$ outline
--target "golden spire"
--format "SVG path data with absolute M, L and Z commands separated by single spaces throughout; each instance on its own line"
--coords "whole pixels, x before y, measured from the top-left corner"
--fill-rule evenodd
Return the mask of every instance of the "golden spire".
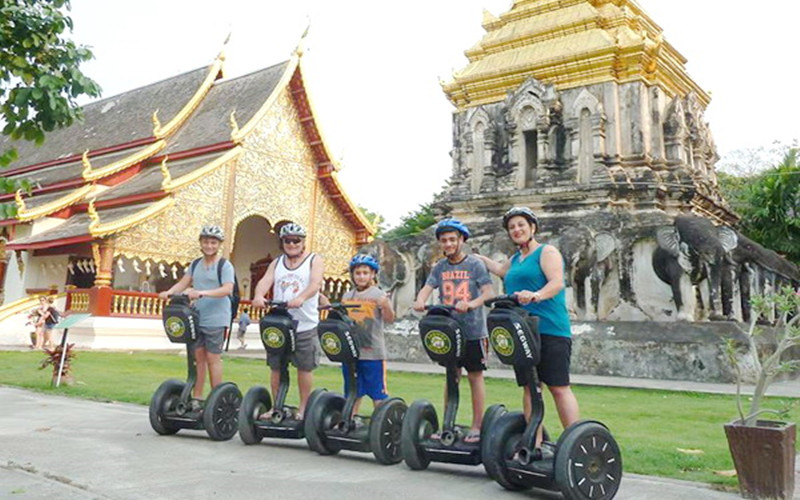
M 25 203 L 22 197 L 22 189 L 18 189 L 15 194 L 15 199 L 17 206 L 17 212 L 18 214 L 25 211 L 26 208 Z
M 158 138 L 161 132 L 161 125 L 160 121 L 158 117 L 158 109 L 156 109 L 153 113 L 152 117 L 153 129 L 153 136 Z
M 160 168 L 163 175 L 163 179 L 161 185 L 163 190 L 167 190 L 172 181 L 171 175 L 167 166 L 168 155 L 165 155 L 161 163 Z
M 82 161 L 83 169 L 82 174 L 84 178 L 85 178 L 91 174 L 92 170 L 92 166 L 89 160 L 88 155 L 89 150 L 88 149 L 83 153 L 82 157 Z
M 229 31 L 223 43 L 223 45 L 220 51 L 217 56 L 217 59 L 221 61 L 225 61 L 227 56 L 226 54 L 227 46 L 231 38 L 232 33 L 232 29 L 231 31 Z
M 93 198 L 89 204 L 87 211 L 88 215 L 89 215 L 90 221 L 89 227 L 90 231 L 100 223 L 100 220 L 94 204 L 95 200 Z
M 237 141 L 239 133 L 239 126 L 236 120 L 235 115 L 236 111 L 234 109 L 230 115 L 229 122 L 231 129 L 231 140 L 235 142 Z

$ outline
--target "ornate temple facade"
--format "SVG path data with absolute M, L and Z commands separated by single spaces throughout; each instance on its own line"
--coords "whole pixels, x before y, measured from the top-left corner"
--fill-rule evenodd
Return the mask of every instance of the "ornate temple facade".
M 433 204 L 441 215 L 452 215 L 466 222 L 475 234 L 471 247 L 500 260 L 513 251 L 499 222 L 506 209 L 518 205 L 530 206 L 541 218 L 540 239 L 559 246 L 566 260 L 571 310 L 576 319 L 635 320 L 698 320 L 712 318 L 747 318 L 750 293 L 800 281 L 800 274 L 795 266 L 730 229 L 739 219 L 719 193 L 714 165 L 718 158 L 711 131 L 703 116 L 710 97 L 685 71 L 686 59 L 664 38 L 661 28 L 632 0 L 515 0 L 510 10 L 498 16 L 484 13 L 482 40 L 465 52 L 469 62 L 441 86 L 454 107 L 452 124 L 452 176 Z M 425 269 L 437 251 L 416 249 L 433 241 L 429 234 L 420 239 L 392 245 L 409 269 Z M 392 281 L 420 286 L 419 277 L 405 271 Z
M 28 295 L 49 291 L 66 297 L 66 310 L 90 312 L 96 317 L 157 318 L 163 305 L 154 293 L 170 286 L 199 253 L 198 234 L 203 224 L 219 224 L 227 234 L 222 253 L 234 263 L 243 298 L 247 300 L 271 260 L 279 254 L 278 228 L 291 220 L 308 228 L 308 246 L 326 257 L 326 292 L 335 297 L 346 285 L 347 262 L 358 246 L 368 240 L 375 231 L 345 193 L 337 177 L 337 167 L 320 132 L 303 79 L 300 48 L 290 60 L 244 76 L 225 79 L 223 53 L 211 65 L 87 105 L 84 110 L 85 120 L 68 128 L 51 132 L 41 148 L 28 143 L 16 143 L 20 160 L 5 174 L 33 180 L 33 191 L 3 197 L 19 206 L 17 216 L 0 222 L 4 258 L 0 276 L 5 302 L 4 315 L 29 307 Z

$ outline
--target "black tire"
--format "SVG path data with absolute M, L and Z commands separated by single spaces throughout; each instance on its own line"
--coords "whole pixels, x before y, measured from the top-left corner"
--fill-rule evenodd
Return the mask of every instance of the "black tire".
M 490 430 L 499 418 L 508 412 L 505 406 L 500 404 L 496 404 L 489 407 L 485 412 L 483 417 L 480 431 L 481 437 L 481 457 L 485 456 L 488 443 L 488 435 Z M 492 479 L 494 479 L 491 475 L 487 469 L 487 474 L 489 474 Z
M 240 438 L 246 445 L 259 444 L 263 438 L 255 423 L 259 416 L 272 408 L 272 404 L 269 392 L 265 387 L 259 386 L 250 388 L 243 399 L 239 410 L 238 425 L 238 429 Z
M 398 463 L 402 460 L 401 441 L 403 421 L 408 408 L 404 401 L 398 398 L 392 398 L 382 403 L 375 411 L 370 422 L 369 436 L 371 449 L 378 462 L 385 465 L 393 465 Z
M 439 430 L 438 418 L 434 406 L 426 400 L 417 400 L 409 407 L 403 421 L 401 437 L 401 451 L 403 459 L 408 467 L 413 470 L 424 470 L 430 465 L 430 459 L 420 443 Z
M 236 385 L 232 383 L 222 383 L 212 390 L 206 402 L 202 417 L 205 429 L 211 439 L 217 441 L 223 441 L 231 439 L 238 430 L 238 422 L 240 406 L 242 401 L 242 396 L 240 391 Z
M 554 466 L 555 481 L 566 500 L 608 500 L 615 497 L 622 478 L 622 457 L 617 443 L 607 428 L 598 422 L 584 421 L 571 425 L 560 437 L 557 445 Z
M 526 422 L 524 416 L 521 412 L 509 412 L 499 417 L 488 431 L 487 442 L 483 448 L 483 463 L 488 475 L 506 489 L 516 491 L 528 488 L 516 475 L 507 469 L 505 461 L 512 458 L 518 444 L 521 439 L 526 427 Z
M 311 400 L 311 405 L 306 408 L 304 424 L 304 429 L 307 442 L 311 449 L 321 455 L 330 455 L 338 453 L 340 450 L 337 444 L 328 440 L 325 432 L 335 426 L 342 418 L 342 412 L 346 400 L 340 395 L 327 392 L 324 389 Z
M 152 427 L 159 435 L 169 435 L 177 433 L 180 428 L 166 420 L 164 416 L 166 413 L 174 411 L 175 407 L 180 400 L 181 393 L 184 387 L 185 383 L 179 380 L 173 379 L 169 379 L 161 384 L 151 398 L 149 409 L 149 419 Z

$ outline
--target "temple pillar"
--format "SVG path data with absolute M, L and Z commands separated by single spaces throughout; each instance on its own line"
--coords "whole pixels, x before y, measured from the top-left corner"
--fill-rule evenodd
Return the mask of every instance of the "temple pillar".
M 111 285 L 113 273 L 112 263 L 113 265 L 114 238 L 110 238 L 99 241 L 101 243 L 92 245 L 93 256 L 97 267 L 97 271 L 93 288 L 90 291 L 90 313 L 95 316 L 109 316 L 111 311 L 112 293 Z
M 7 267 L 8 267 L 9 255 L 6 251 L 6 239 L 0 239 L 0 305 L 4 303 L 5 289 L 5 279 Z

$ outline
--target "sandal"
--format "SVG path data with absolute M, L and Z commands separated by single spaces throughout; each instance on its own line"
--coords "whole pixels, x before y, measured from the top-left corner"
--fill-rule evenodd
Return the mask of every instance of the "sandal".
M 481 439 L 480 430 L 471 429 L 468 433 L 463 439 L 464 443 L 473 444 L 479 443 Z

